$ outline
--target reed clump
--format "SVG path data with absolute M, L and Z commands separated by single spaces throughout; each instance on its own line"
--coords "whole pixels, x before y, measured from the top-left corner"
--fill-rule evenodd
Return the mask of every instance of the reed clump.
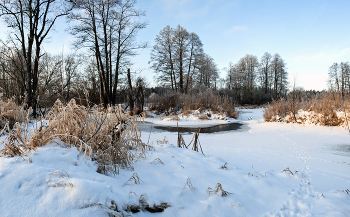
M 131 165 L 140 156 L 151 147 L 143 143 L 140 138 L 141 132 L 136 125 L 123 109 L 119 106 L 106 109 L 96 106 L 92 108 L 88 108 L 79 105 L 72 99 L 65 107 L 58 99 L 50 112 L 45 116 L 45 120 L 41 126 L 32 130 L 28 131 L 28 122 L 20 124 L 20 123 L 15 124 L 14 128 L 5 139 L 3 148 L 0 152 L 0 155 L 13 156 L 17 155 L 21 156 L 32 150 L 36 150 L 37 148 L 53 142 L 62 142 L 72 147 L 77 147 L 80 152 L 84 153 L 84 157 L 88 156 L 92 160 L 98 162 L 98 167 L 97 172 L 104 174 L 112 173 L 119 174 L 119 168 L 132 168 Z
M 282 98 L 278 100 L 274 100 L 265 107 L 263 116 L 266 122 L 281 122 L 305 124 L 305 123 L 324 126 L 339 126 L 346 127 L 348 126 L 347 119 L 350 109 L 349 108 L 349 96 L 343 96 L 338 92 L 329 91 L 307 97 L 303 96 L 294 96 L 291 94 L 285 98 Z
M 237 118 L 239 113 L 236 111 L 235 106 L 231 98 L 227 96 L 221 96 L 215 93 L 210 89 L 205 90 L 207 91 L 197 93 L 187 94 L 174 93 L 170 93 L 163 95 L 152 94 L 149 100 L 149 109 L 158 113 L 164 113 L 168 115 L 176 113 L 181 110 L 183 114 L 185 114 L 192 110 L 200 110 L 198 111 L 206 110 L 210 110 L 214 112 L 220 112 L 225 113 L 228 117 L 233 118 Z
M 3 129 L 6 125 L 10 128 L 8 129 L 13 129 L 14 126 L 16 122 L 24 122 L 26 118 L 27 113 L 24 108 L 24 105 L 17 105 L 14 100 L 15 99 L 8 99 L 10 100 L 4 101 L 0 100 L 0 128 Z

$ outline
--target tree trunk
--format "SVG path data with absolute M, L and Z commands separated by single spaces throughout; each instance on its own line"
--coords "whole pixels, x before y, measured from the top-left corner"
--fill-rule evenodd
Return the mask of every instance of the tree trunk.
M 133 91 L 132 86 L 130 73 L 130 69 L 128 69 L 127 74 L 128 81 L 129 87 L 129 107 L 130 115 L 133 115 L 134 106 Z

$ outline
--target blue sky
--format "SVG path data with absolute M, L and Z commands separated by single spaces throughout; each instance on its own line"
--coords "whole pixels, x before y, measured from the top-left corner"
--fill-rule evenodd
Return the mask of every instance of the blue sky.
M 350 7 L 350 1 L 330 0 L 307 0 L 301 1 L 265 0 L 145 0 L 138 0 L 137 7 L 146 11 L 146 18 L 149 24 L 146 29 L 140 31 L 138 39 L 149 42 L 150 48 L 143 51 L 133 59 L 134 65 L 132 70 L 141 71 L 141 75 L 146 77 L 152 83 L 154 73 L 149 68 L 150 52 L 157 34 L 167 25 L 174 27 L 179 24 L 191 32 L 197 33 L 204 44 L 204 51 L 215 59 L 223 78 L 226 74 L 223 69 L 228 66 L 229 62 L 235 63 L 246 54 L 254 54 L 260 59 L 264 52 L 268 52 L 272 54 L 279 53 L 286 62 L 290 80 L 297 77 L 297 85 L 309 89 L 323 90 L 327 88 L 326 83 L 328 68 L 335 62 L 350 61 L 350 15 L 348 11 Z M 63 31 L 67 25 L 63 19 L 57 23 L 56 31 L 51 34 L 51 43 L 45 43 L 45 49 L 51 53 L 61 52 L 63 44 L 65 52 L 69 52 L 72 37 Z M 4 31 L 0 31 L 0 37 L 4 39 Z

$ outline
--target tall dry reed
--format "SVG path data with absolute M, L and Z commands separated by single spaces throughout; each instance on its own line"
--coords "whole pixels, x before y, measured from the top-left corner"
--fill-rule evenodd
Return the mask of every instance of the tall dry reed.
M 350 100 L 348 96 L 342 97 L 341 93 L 338 92 L 328 91 L 308 98 L 304 97 L 292 97 L 290 96 L 286 99 L 282 98 L 278 100 L 272 102 L 265 107 L 264 113 L 264 117 L 265 121 L 270 122 L 283 121 L 295 123 L 306 123 L 306 122 L 318 125 L 327 126 L 342 126 L 345 124 L 347 116 L 346 116 L 349 112 L 349 102 Z

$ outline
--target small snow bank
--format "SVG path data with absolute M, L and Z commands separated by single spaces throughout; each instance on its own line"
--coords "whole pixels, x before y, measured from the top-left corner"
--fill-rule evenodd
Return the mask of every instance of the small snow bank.
M 67 149 L 54 145 L 48 145 L 38 149 L 36 153 L 28 153 L 27 156 L 10 158 L 4 157 L 0 157 L 0 183 L 2 187 L 0 190 L 0 216 L 99 216 L 105 215 L 105 211 L 93 204 L 100 202 L 105 202 L 107 187 L 102 187 L 105 183 L 106 177 L 96 172 L 97 166 L 91 162 L 84 162 L 81 155 L 78 155 L 78 150 L 75 148 Z

